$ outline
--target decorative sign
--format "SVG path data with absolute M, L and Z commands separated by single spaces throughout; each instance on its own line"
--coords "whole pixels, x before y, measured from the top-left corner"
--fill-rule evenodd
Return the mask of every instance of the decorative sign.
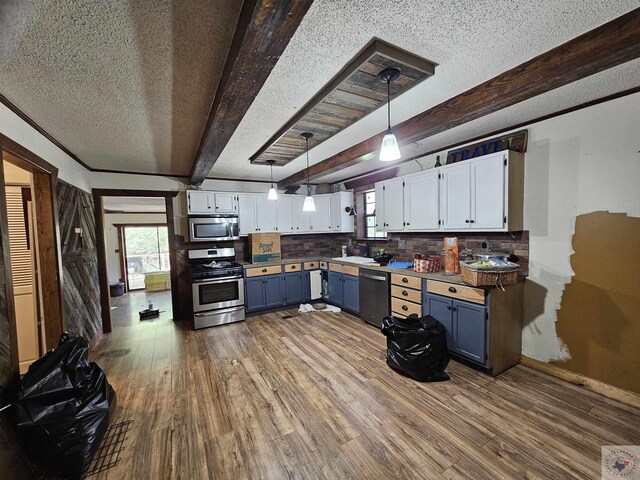
M 526 151 L 528 136 L 528 130 L 525 129 L 505 136 L 499 137 L 479 143 L 467 146 L 461 149 L 449 151 L 447 155 L 447 164 L 455 163 L 461 161 L 505 150 L 510 150 L 525 153 Z

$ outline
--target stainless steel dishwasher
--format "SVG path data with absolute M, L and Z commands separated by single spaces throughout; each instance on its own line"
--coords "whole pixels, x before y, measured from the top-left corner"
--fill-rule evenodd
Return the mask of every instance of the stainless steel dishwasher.
M 359 312 L 361 318 L 365 321 L 375 326 L 380 327 L 384 317 L 389 315 L 390 309 L 389 273 L 368 269 L 360 268 L 359 273 L 359 303 L 360 307 Z

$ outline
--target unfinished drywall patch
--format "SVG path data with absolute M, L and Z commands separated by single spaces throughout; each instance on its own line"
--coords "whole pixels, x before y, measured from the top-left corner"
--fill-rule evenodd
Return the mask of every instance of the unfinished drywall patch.
M 573 253 L 572 242 L 577 216 L 603 211 L 626 214 L 630 217 L 640 217 L 640 196 L 638 188 L 640 181 L 640 138 L 637 134 L 637 127 L 640 123 L 640 94 L 634 94 L 529 126 L 530 142 L 525 161 L 525 205 L 524 220 L 525 228 L 530 232 L 529 275 L 525 289 L 525 327 L 523 333 L 523 355 L 545 362 L 569 360 L 573 356 L 572 345 L 557 330 L 557 313 L 561 307 L 565 289 L 575 275 L 570 260 Z M 590 252 L 595 257 L 598 252 Z
M 571 265 L 575 274 L 564 291 L 558 312 L 557 333 L 566 342 L 572 358 L 557 364 L 563 368 L 629 391 L 640 393 L 640 376 L 637 369 L 640 364 L 640 307 L 639 275 L 640 253 L 638 249 L 640 237 L 640 218 L 606 212 L 597 212 L 577 217 L 573 245 L 574 253 L 571 257 Z

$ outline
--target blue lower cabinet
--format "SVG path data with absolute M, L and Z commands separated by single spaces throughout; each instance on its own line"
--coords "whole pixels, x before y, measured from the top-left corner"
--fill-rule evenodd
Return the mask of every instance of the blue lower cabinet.
M 263 277 L 265 297 L 265 308 L 272 308 L 284 305 L 284 296 L 282 275 L 271 275 Z
M 328 292 L 329 290 L 328 300 L 333 304 L 342 308 L 343 304 L 343 274 L 338 272 L 328 271 Z
M 285 304 L 300 304 L 303 300 L 303 272 L 297 272 L 293 273 L 287 273 L 283 275 L 284 293 Z
M 481 364 L 486 365 L 487 361 L 488 316 L 486 307 L 481 305 L 454 299 L 434 294 L 426 293 L 425 298 L 424 311 L 443 324 L 447 333 L 447 342 L 449 350 Z
M 308 302 L 311 300 L 310 277 L 310 271 L 305 271 L 303 272 L 302 273 L 303 277 L 302 278 L 302 291 L 303 295 L 302 302 Z
M 245 281 L 245 305 L 247 311 L 251 311 L 263 309 L 265 308 L 265 296 L 263 278 L 259 277 L 257 278 L 247 278 Z
M 452 351 L 456 351 L 456 345 L 454 341 L 453 330 L 452 299 L 449 298 L 427 293 L 424 297 L 423 313 L 430 315 L 443 324 L 446 331 L 446 336 L 448 349 Z
M 348 310 L 359 313 L 359 277 L 351 275 L 343 274 L 343 307 Z
M 456 340 L 456 350 L 459 354 L 483 364 L 487 361 L 486 354 L 486 307 L 457 300 L 453 300 L 452 308 L 453 310 L 453 320 L 454 336 Z

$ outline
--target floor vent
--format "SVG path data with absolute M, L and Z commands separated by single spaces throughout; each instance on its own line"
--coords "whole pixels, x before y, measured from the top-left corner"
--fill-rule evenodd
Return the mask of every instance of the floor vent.
M 87 474 L 87 477 L 98 474 L 115 466 L 120 459 L 120 454 L 124 449 L 124 443 L 127 438 L 132 420 L 128 420 L 123 422 L 109 426 L 106 432 L 100 447 L 96 453 L 94 460 Z

